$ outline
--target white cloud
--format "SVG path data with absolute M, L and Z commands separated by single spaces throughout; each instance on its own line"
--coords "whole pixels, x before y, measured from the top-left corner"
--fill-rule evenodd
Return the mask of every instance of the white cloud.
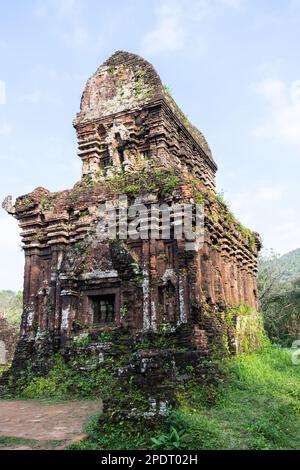
M 89 36 L 88 29 L 84 26 L 82 21 L 83 11 L 86 4 L 81 0 L 39 0 L 36 4 L 33 13 L 39 20 L 50 19 L 53 25 L 53 29 L 60 38 L 69 45 L 77 47 L 83 47 L 89 42 Z
M 299 247 L 300 231 L 300 223 L 298 211 L 289 207 L 286 202 L 289 196 L 288 191 L 289 188 L 282 185 L 278 185 L 274 182 L 273 184 L 268 184 L 256 188 L 252 188 L 242 191 L 232 192 L 230 195 L 231 206 L 234 213 L 243 223 L 251 229 L 259 232 L 262 237 L 264 247 L 267 249 L 273 248 L 277 252 L 282 254 L 286 252 Z
M 261 217 L 259 220 L 260 226 L 264 228 L 264 244 L 266 248 L 274 248 L 276 252 L 283 254 L 294 249 L 299 248 L 300 232 L 300 222 L 298 209 L 284 207 L 280 208 L 275 205 L 266 215 L 265 222 Z
M 280 141 L 284 143 L 294 145 L 300 149 L 300 80 L 295 80 L 289 86 L 277 78 L 272 80 L 264 80 L 256 86 L 256 92 L 262 96 L 266 103 L 266 112 L 263 121 L 259 126 L 255 128 L 253 132 L 255 136 L 267 138 L 271 138 L 276 141 Z
M 267 99 L 272 100 L 276 99 L 281 98 L 285 89 L 285 85 L 284 84 L 281 80 L 275 79 L 268 79 L 270 80 L 265 80 L 256 85 L 256 91 Z
M 12 127 L 7 123 L 1 124 L 0 122 L 0 135 L 5 136 L 5 135 L 9 135 L 11 133 L 12 129 Z
M 160 6 L 157 14 L 158 18 L 156 27 L 145 36 L 143 40 L 143 47 L 146 53 L 150 53 L 174 51 L 181 49 L 184 45 L 185 33 L 185 29 L 181 21 L 183 12 L 179 4 L 169 1 L 167 1 Z
M 259 204 L 265 202 L 278 202 L 281 200 L 285 190 L 284 186 L 280 186 L 282 187 L 262 187 L 258 189 L 258 190 L 254 196 L 254 201 Z
M 143 52 L 152 54 L 177 51 L 182 49 L 186 44 L 188 37 L 193 47 L 197 44 L 197 50 L 201 44 L 201 40 L 199 43 L 199 23 L 207 16 L 217 14 L 222 8 L 227 7 L 236 9 L 240 7 L 242 0 L 199 0 L 192 2 L 189 0 L 164 0 L 160 5 L 156 13 L 156 23 L 152 29 L 144 37 L 142 41 L 142 46 Z M 197 29 L 197 34 L 192 34 L 191 30 L 196 27 Z
M 58 15 L 61 20 L 66 24 L 66 28 L 62 35 L 65 41 L 76 46 L 82 47 L 88 42 L 89 36 L 88 31 L 85 26 L 83 26 L 81 19 L 83 6 L 81 0 L 59 0 L 58 9 Z

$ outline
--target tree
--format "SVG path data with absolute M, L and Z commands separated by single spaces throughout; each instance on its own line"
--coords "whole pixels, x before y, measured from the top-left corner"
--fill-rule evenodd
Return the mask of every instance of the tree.
M 259 261 L 258 286 L 260 308 L 264 316 L 264 320 L 265 328 L 271 340 L 290 346 L 293 340 L 300 339 L 300 278 L 294 278 L 287 276 L 287 268 L 286 263 L 282 263 L 282 259 L 272 251 L 267 256 L 261 257 Z
M 259 258 L 259 267 L 257 279 L 258 291 L 260 307 L 263 312 L 267 306 L 274 297 L 286 289 L 285 283 L 283 281 L 285 272 L 280 261 L 280 256 L 271 249 L 267 254 Z
M 23 299 L 22 292 L 15 292 L 8 290 L 0 291 L 0 314 L 4 316 L 10 324 L 16 326 L 20 325 L 22 310 Z

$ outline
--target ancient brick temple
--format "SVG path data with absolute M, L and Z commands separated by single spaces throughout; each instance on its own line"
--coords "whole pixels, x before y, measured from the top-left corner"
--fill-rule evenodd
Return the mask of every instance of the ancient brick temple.
M 166 330 L 179 332 L 192 349 L 205 353 L 223 341 L 227 333 L 229 348 L 238 348 L 237 339 L 226 322 L 226 315 L 230 308 L 246 303 L 254 314 L 257 308 L 256 284 L 257 256 L 260 246 L 259 237 L 242 226 L 233 216 L 215 189 L 216 164 L 203 134 L 192 125 L 178 107 L 151 64 L 136 55 L 125 52 L 116 52 L 89 79 L 83 93 L 80 109 L 74 121 L 78 142 L 78 154 L 82 161 L 82 178 L 72 189 L 54 193 L 40 187 L 29 194 L 19 197 L 13 206 L 11 198 L 6 199 L 3 206 L 19 221 L 25 255 L 24 303 L 19 350 L 30 344 L 28 355 L 36 341 L 46 335 L 52 338 L 56 349 L 64 346 L 81 332 L 106 330 L 123 325 L 134 334 Z M 153 238 L 103 240 L 98 234 L 99 208 L 105 201 L 117 201 L 124 193 L 132 201 L 139 200 L 148 206 L 153 203 L 201 204 L 205 212 L 204 242 L 200 247 L 187 251 L 186 240 L 176 240 L 171 234 L 169 239 Z

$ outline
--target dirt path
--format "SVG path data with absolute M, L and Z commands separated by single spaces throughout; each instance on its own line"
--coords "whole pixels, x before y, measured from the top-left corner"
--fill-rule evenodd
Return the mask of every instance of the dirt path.
M 102 409 L 102 404 L 98 401 L 81 401 L 50 403 L 32 400 L 20 401 L 14 401 L 0 400 L 0 450 L 15 450 L 48 449 L 60 448 L 72 441 L 80 439 L 83 433 L 83 428 L 89 417 L 101 413 Z

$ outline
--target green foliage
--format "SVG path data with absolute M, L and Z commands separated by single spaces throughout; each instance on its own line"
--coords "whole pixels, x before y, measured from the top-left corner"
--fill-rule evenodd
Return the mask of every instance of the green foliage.
M 282 271 L 282 276 L 283 280 L 288 281 L 292 281 L 298 278 L 300 278 L 300 249 L 296 249 L 280 257 L 280 264 Z
M 198 192 L 196 192 L 195 196 L 195 200 L 196 204 L 202 205 L 204 208 L 205 204 L 205 199 L 203 195 L 199 190 Z
M 223 215 L 225 219 L 229 225 L 233 225 L 237 231 L 241 234 L 244 239 L 246 239 L 250 249 L 254 252 L 256 251 L 256 240 L 251 230 L 244 226 L 241 222 L 236 219 L 231 211 L 229 206 L 224 197 L 223 193 L 218 193 L 215 197 L 222 209 Z
M 212 218 L 215 223 L 218 223 L 219 221 L 219 216 L 217 212 L 213 212 L 212 214 Z
M 141 69 L 139 71 L 138 69 L 135 73 L 135 75 L 137 78 L 141 78 L 145 77 L 146 73 L 146 71 Z
M 149 424 L 143 419 L 130 420 L 122 419 L 113 423 L 107 422 L 101 425 L 101 432 L 99 429 L 98 417 L 93 418 L 86 429 L 86 431 L 89 435 L 87 440 L 73 444 L 68 447 L 68 450 L 139 450 L 149 447 L 153 429 L 149 428 Z M 155 424 L 151 425 L 155 428 Z
M 180 182 L 180 178 L 176 175 L 172 169 L 155 169 L 150 171 L 149 169 L 144 169 L 138 172 L 115 175 L 107 179 L 106 182 L 114 192 L 135 195 L 155 192 L 162 196 L 169 194 L 177 187 Z
M 248 449 L 298 449 L 300 444 L 300 435 L 299 431 L 300 417 L 299 397 L 300 391 L 300 368 L 292 365 L 290 351 L 270 346 L 259 352 L 236 357 L 226 362 L 224 366 L 229 375 L 229 380 L 226 386 L 221 385 L 214 387 L 216 402 L 215 406 L 208 405 L 207 398 L 208 391 L 203 392 L 203 387 L 196 384 L 186 387 L 180 396 L 180 407 L 175 413 L 187 432 L 188 446 L 189 450 Z
M 99 341 L 102 342 L 108 342 L 112 341 L 112 337 L 113 337 L 111 332 L 107 331 L 102 331 L 104 332 L 101 332 L 98 336 Z
M 74 332 L 78 332 L 84 329 L 85 329 L 85 324 L 83 323 L 79 320 L 75 319 L 73 322 L 73 330 Z
M 251 249 L 253 252 L 256 248 L 256 241 L 254 236 L 251 231 L 240 222 L 238 220 L 237 224 L 237 228 L 244 238 L 247 238 Z
M 23 299 L 22 292 L 15 292 L 8 290 L 0 291 L 0 313 L 4 315 L 9 323 L 15 327 L 19 327 L 21 321 L 21 317 L 23 305 Z
M 128 319 L 129 310 L 128 305 L 125 304 L 124 306 L 123 304 L 120 310 L 120 315 L 122 320 L 125 321 Z
M 216 199 L 221 205 L 224 209 L 228 210 L 228 205 L 224 197 L 224 196 L 223 192 L 221 192 L 216 194 Z
M 7 365 L 0 366 L 0 378 L 1 376 L 4 372 L 5 372 L 10 368 L 10 364 L 5 364 Z
M 168 85 L 164 84 L 163 86 L 164 92 L 170 96 L 172 96 L 172 93 L 170 87 Z
M 165 323 L 160 323 L 159 328 L 160 332 L 163 333 L 171 333 L 174 329 L 174 324 L 173 324 L 169 322 L 163 322 Z
M 283 345 L 291 346 L 292 342 L 300 338 L 300 282 L 297 276 L 297 264 L 291 263 L 290 272 L 285 260 L 290 259 L 289 254 L 281 257 L 272 252 L 259 259 L 258 287 L 260 306 L 264 316 L 265 329 L 272 341 L 279 343 Z M 292 252 L 291 259 L 295 253 L 297 261 L 297 252 Z
M 160 330 L 158 334 L 152 335 L 146 335 L 140 338 L 136 339 L 134 346 L 135 351 L 146 349 L 159 349 L 163 350 L 168 349 L 185 350 L 185 348 L 178 344 L 178 340 L 177 336 L 173 334 L 174 330 L 174 325 L 170 323 L 164 323 L 160 325 Z
M 237 317 L 245 316 L 249 316 L 255 314 L 256 314 L 256 310 L 254 310 L 251 306 L 247 304 L 242 303 L 235 307 L 229 307 L 227 310 L 225 318 L 226 322 L 230 325 L 234 325 Z
M 186 445 L 185 449 L 192 450 L 219 450 L 225 448 L 225 437 L 218 420 L 209 415 L 209 409 L 201 408 L 201 404 L 197 403 L 197 408 L 190 409 L 186 408 L 179 409 L 172 415 L 178 419 L 186 429 L 186 433 L 184 437 L 186 442 L 185 445 Z
M 40 199 L 40 204 L 43 211 L 49 211 L 54 212 L 57 201 L 58 195 L 56 194 L 49 195 L 45 194 L 43 194 Z
M 161 190 L 161 194 L 164 195 L 172 192 L 178 185 L 180 181 L 180 179 L 178 176 L 172 175 L 168 171 L 168 176 Z M 154 172 L 156 173 L 155 176 L 156 177 L 159 179 L 164 176 L 162 172 Z
M 254 313 L 255 313 L 255 311 L 250 305 L 242 303 L 243 304 L 240 304 L 236 307 L 230 308 L 229 311 L 232 315 L 233 313 L 236 315 L 250 315 Z
M 110 396 L 113 382 L 113 377 L 112 368 L 108 362 L 108 367 L 95 367 L 95 362 L 84 359 L 74 360 L 67 364 L 62 357 L 58 354 L 55 358 L 54 364 L 47 376 L 37 376 L 28 371 L 25 379 L 20 379 L 16 386 L 19 391 L 19 398 L 38 399 L 62 399 L 81 398 L 106 397 Z
M 228 308 L 225 316 L 225 320 L 228 326 L 234 328 L 235 334 L 235 341 L 238 354 L 243 353 L 248 353 L 251 351 L 260 349 L 268 344 L 268 340 L 264 329 L 262 315 L 250 306 L 246 304 L 240 304 L 240 306 Z
M 187 444 L 185 440 L 186 436 L 186 431 L 184 428 L 177 430 L 171 425 L 169 433 L 165 434 L 161 434 L 157 437 L 151 438 L 152 443 L 151 450 L 183 450 L 187 448 L 186 445 Z
M 8 447 L 12 448 L 13 447 L 24 446 L 28 447 L 33 450 L 50 450 L 62 445 L 65 441 L 59 441 L 55 440 L 51 441 L 43 441 L 31 439 L 22 438 L 7 436 L 0 436 L 0 450 L 4 449 Z
M 75 185 L 73 189 L 69 192 L 68 196 L 71 203 L 74 204 L 76 203 L 82 194 L 84 190 L 91 188 L 91 189 L 98 185 L 101 180 L 102 174 L 100 170 L 95 177 L 91 177 L 90 175 L 84 175 L 81 180 L 80 183 Z
M 153 89 L 152 88 L 149 84 L 145 83 L 144 78 L 145 72 L 141 70 L 136 72 L 136 75 L 137 79 L 135 83 L 135 86 L 134 93 L 137 99 L 144 99 L 146 100 L 151 98 L 153 93 Z
M 292 342 L 299 339 L 300 335 L 300 284 L 298 279 L 290 284 L 286 284 L 282 290 L 269 299 L 269 301 L 264 308 L 264 314 L 265 326 L 271 339 L 284 345 L 291 346 Z
M 74 337 L 74 341 L 77 347 L 83 347 L 83 348 L 87 347 L 90 343 L 89 333 L 82 333 L 77 336 Z
M 251 250 L 254 251 L 256 250 L 256 240 L 254 236 L 250 230 L 248 236 L 248 237 Z

